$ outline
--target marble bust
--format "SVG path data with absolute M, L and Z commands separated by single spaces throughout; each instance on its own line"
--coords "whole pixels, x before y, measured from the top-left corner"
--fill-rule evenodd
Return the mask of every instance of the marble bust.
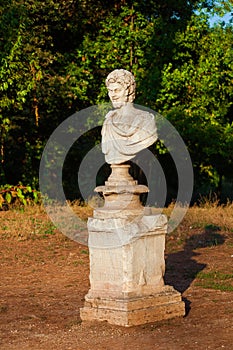
M 116 69 L 107 76 L 106 83 L 108 93 L 114 109 L 107 113 L 102 129 L 102 152 L 104 153 L 106 162 L 110 164 L 121 164 L 135 157 L 137 153 L 153 144 L 158 139 L 157 130 L 154 117 L 151 113 L 135 108 L 133 104 L 133 101 L 135 97 L 135 88 L 136 86 L 134 77 L 132 73 L 123 69 Z

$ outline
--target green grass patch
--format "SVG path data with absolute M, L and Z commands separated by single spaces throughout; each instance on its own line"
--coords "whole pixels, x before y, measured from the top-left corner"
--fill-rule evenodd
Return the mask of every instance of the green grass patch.
M 196 285 L 201 287 L 204 288 L 217 290 L 224 291 L 233 291 L 233 274 L 218 272 L 220 271 L 216 271 L 204 272 L 202 271 L 198 273 L 196 277 L 197 277 Z
M 89 253 L 89 251 L 85 249 L 83 249 L 79 252 L 82 254 L 88 255 Z

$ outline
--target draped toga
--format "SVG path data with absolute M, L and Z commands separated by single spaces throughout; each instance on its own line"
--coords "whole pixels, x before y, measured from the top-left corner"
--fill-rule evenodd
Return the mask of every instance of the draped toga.
M 134 108 L 133 103 L 128 103 L 120 108 L 115 109 L 107 113 L 102 129 L 102 151 L 105 155 L 106 162 L 110 164 L 118 164 L 123 163 L 135 157 L 137 153 L 153 144 L 158 139 L 154 115 L 148 112 Z

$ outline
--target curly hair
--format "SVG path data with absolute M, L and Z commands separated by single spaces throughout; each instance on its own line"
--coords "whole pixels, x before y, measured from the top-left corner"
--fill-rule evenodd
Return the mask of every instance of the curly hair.
M 118 83 L 120 84 L 128 91 L 127 102 L 133 102 L 133 101 L 135 97 L 136 83 L 134 77 L 132 73 L 126 70 L 122 69 L 117 69 L 113 71 L 107 76 L 105 83 L 106 83 L 106 85 L 107 89 L 109 85 L 113 83 Z

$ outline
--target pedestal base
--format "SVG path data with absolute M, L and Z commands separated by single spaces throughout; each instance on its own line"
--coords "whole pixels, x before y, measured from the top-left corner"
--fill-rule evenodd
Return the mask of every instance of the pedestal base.
M 164 286 L 160 292 L 154 294 L 154 295 L 122 299 L 100 298 L 90 298 L 86 295 L 84 307 L 80 311 L 81 319 L 84 321 L 106 321 L 111 324 L 128 327 L 133 326 L 140 325 L 148 323 L 172 318 L 185 315 L 185 305 L 181 298 L 181 294 L 175 290 L 170 286 Z
M 165 245 L 165 235 L 167 231 L 167 219 L 165 215 L 153 214 L 150 208 L 145 208 L 140 204 L 139 195 L 149 191 L 146 186 L 138 185 L 128 174 L 129 165 L 111 165 L 113 172 L 104 186 L 97 187 L 95 191 L 103 193 L 105 200 L 105 206 L 94 211 L 94 217 L 88 219 L 90 268 L 90 289 L 85 298 L 84 308 L 80 310 L 81 320 L 86 321 L 106 321 L 112 324 L 123 326 L 134 326 L 185 315 L 185 306 L 180 293 L 170 286 L 165 286 L 163 278 L 165 267 L 164 253 Z

